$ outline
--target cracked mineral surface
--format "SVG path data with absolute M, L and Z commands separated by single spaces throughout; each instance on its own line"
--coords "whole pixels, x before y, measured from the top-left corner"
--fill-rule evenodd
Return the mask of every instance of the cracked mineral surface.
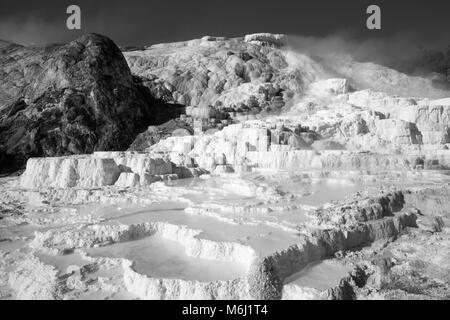
M 255 34 L 233 39 L 210 37 L 178 43 L 156 45 L 120 54 L 113 43 L 91 35 L 60 49 L 85 52 L 78 59 L 94 59 L 113 50 L 113 80 L 90 79 L 100 86 L 108 82 L 92 101 L 80 91 L 86 113 L 72 125 L 62 121 L 40 128 L 41 141 L 25 129 L 43 117 L 43 109 L 68 108 L 76 102 L 53 97 L 50 104 L 39 101 L 41 92 L 33 91 L 7 72 L 21 66 L 0 60 L 6 77 L 2 89 L 16 82 L 0 106 L 2 144 L 8 154 L 2 161 L 30 156 L 23 172 L 0 177 L 0 299 L 450 299 L 450 93 L 434 88 L 428 79 L 409 76 L 388 68 L 337 57 L 332 73 L 328 65 L 291 49 L 285 35 Z M 134 115 L 140 121 L 149 115 L 106 114 L 115 125 L 111 132 L 92 124 L 104 116 L 89 113 L 95 106 L 113 98 L 115 81 L 127 81 L 125 87 L 139 98 L 133 108 L 141 110 L 144 92 L 157 101 L 185 106 L 185 113 L 165 124 L 151 122 L 127 148 L 114 148 L 135 139 L 127 134 L 135 130 Z M 34 57 L 30 49 L 7 46 L 2 55 L 14 54 L 25 65 Z M 42 76 L 48 83 L 58 83 L 60 75 L 49 72 L 54 60 L 45 60 Z M 23 94 L 33 96 L 20 106 L 8 103 Z M 133 97 L 120 94 L 115 101 L 121 105 Z M 87 79 L 66 78 L 69 87 Z M 22 126 L 15 134 L 3 128 L 8 125 Z M 430 95 L 414 97 L 416 88 Z M 59 93 L 74 98 L 66 87 Z M 107 51 L 89 50 L 92 44 Z M 77 125 L 75 132 L 67 126 Z

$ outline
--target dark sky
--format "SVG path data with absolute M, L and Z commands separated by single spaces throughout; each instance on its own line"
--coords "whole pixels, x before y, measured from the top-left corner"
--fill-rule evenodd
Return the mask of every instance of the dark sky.
M 387 38 L 404 34 L 411 36 L 415 41 L 430 44 L 450 43 L 450 0 L 289 0 L 258 0 L 221 0 L 176 0 L 97 0 L 35 0 L 0 0 L 0 39 L 26 44 L 36 44 L 62 42 L 74 39 L 80 34 L 76 31 L 68 31 L 65 26 L 67 5 L 78 4 L 82 10 L 82 32 L 95 32 L 107 35 L 120 45 L 148 45 L 156 43 L 177 41 L 198 38 L 206 35 L 229 36 L 241 36 L 248 33 L 265 32 L 321 37 L 342 31 L 349 32 L 356 39 Z M 365 10 L 369 4 L 378 4 L 382 10 L 382 31 L 368 31 L 365 26 L 366 16 Z

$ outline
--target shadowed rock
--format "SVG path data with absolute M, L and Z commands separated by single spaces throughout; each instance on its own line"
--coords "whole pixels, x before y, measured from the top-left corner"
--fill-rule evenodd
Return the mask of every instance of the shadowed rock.
M 120 50 L 109 38 L 95 34 L 89 34 L 67 44 L 42 47 L 25 47 L 8 43 L 1 43 L 0 50 L 0 145 L 2 152 L 0 171 L 14 170 L 24 165 L 27 158 L 34 156 L 56 156 L 85 153 L 90 153 L 96 150 L 125 150 L 137 134 L 160 119 L 163 104 L 152 98 L 149 90 L 141 84 L 141 80 L 132 75 Z

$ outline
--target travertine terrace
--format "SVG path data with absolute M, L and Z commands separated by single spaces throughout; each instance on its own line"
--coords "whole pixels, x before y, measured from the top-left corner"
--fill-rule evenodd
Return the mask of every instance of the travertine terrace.
M 430 80 L 412 77 L 382 66 L 360 63 L 345 57 L 336 57 L 334 70 L 291 48 L 285 35 L 254 34 L 233 39 L 207 36 L 197 40 L 152 46 L 123 53 L 131 72 L 155 99 L 185 107 L 185 112 L 167 125 L 156 124 L 142 130 L 128 150 L 118 151 L 113 142 L 116 136 L 134 131 L 131 118 L 111 135 L 111 140 L 92 141 L 93 148 L 73 152 L 72 147 L 81 145 L 99 133 L 91 130 L 88 138 L 81 127 L 75 138 L 67 129 L 59 135 L 53 153 L 29 158 L 22 173 L 0 177 L 0 299 L 410 299 L 448 299 L 450 295 L 450 239 L 448 225 L 450 218 L 450 93 L 433 87 Z M 4 116 L 16 125 L 23 123 L 16 119 L 34 111 L 36 102 Z M 17 147 L 14 136 L 5 143 L 9 154 L 26 154 L 24 146 Z M 430 95 L 413 96 L 418 87 Z

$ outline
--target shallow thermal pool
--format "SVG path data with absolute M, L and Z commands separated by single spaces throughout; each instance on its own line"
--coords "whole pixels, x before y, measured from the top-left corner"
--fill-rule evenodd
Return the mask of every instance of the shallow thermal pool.
M 220 177 L 211 177 L 207 179 L 189 179 L 172 182 L 162 189 L 155 189 L 154 193 L 171 194 L 172 189 L 176 193 L 178 201 L 174 200 L 160 200 L 147 204 L 123 203 L 107 205 L 90 204 L 79 207 L 80 213 L 89 214 L 102 219 L 104 224 L 124 224 L 128 225 L 146 222 L 164 222 L 177 225 L 182 225 L 188 228 L 201 231 L 197 238 L 221 242 L 235 242 L 250 246 L 260 255 L 264 256 L 283 249 L 297 242 L 299 231 L 303 223 L 310 221 L 306 212 L 331 201 L 341 200 L 353 194 L 362 188 L 374 188 L 373 184 L 364 186 L 349 179 L 284 179 L 284 184 L 269 177 L 250 175 L 248 180 L 238 181 L 234 190 L 230 185 L 233 181 Z M 287 194 L 294 194 L 295 198 L 282 198 L 278 201 L 267 202 L 265 197 L 249 196 L 251 190 L 255 189 L 261 184 L 267 186 L 276 184 L 282 187 Z
M 149 188 L 121 190 L 112 194 L 102 190 L 95 190 L 105 195 L 100 202 L 71 205 L 58 202 L 48 204 L 47 200 L 34 210 L 24 211 L 24 214 L 0 220 L 0 250 L 7 253 L 25 248 L 34 237 L 34 231 L 59 230 L 75 230 L 97 224 L 126 225 L 157 222 L 180 226 L 196 231 L 194 237 L 198 239 L 249 247 L 259 256 L 267 256 L 297 243 L 300 232 L 311 219 L 310 211 L 329 202 L 343 200 L 357 192 L 379 190 L 381 186 L 396 185 L 395 179 L 386 181 L 364 177 L 355 180 L 354 175 L 348 178 L 313 178 L 309 175 L 252 173 L 247 175 L 211 176 L 153 184 Z M 240 278 L 246 275 L 250 261 L 234 262 L 202 259 L 188 256 L 184 243 L 158 235 L 137 240 L 113 244 L 97 248 L 81 248 L 93 257 L 125 258 L 133 262 L 133 269 L 139 273 L 155 278 L 193 280 L 205 282 Z M 285 280 L 285 286 L 311 288 L 322 290 L 335 286 L 350 271 L 345 267 L 323 261 L 308 266 Z M 90 264 L 89 260 L 75 254 L 51 256 L 39 253 L 39 257 L 43 263 L 54 266 L 63 273 L 69 266 Z M 115 276 L 117 284 L 122 282 L 120 265 L 109 273 L 103 273 L 104 280 Z M 402 186 L 416 184 L 417 180 L 396 180 Z M 98 277 L 95 271 L 91 277 Z
M 139 240 L 115 244 L 99 248 L 93 248 L 88 250 L 88 254 L 92 256 L 123 258 L 133 261 L 133 269 L 139 273 L 155 278 L 183 279 L 184 280 L 195 280 L 207 282 L 217 280 L 230 280 L 245 276 L 248 266 L 238 263 L 209 260 L 190 257 L 186 255 L 184 247 L 179 243 L 159 237 L 152 236 Z

